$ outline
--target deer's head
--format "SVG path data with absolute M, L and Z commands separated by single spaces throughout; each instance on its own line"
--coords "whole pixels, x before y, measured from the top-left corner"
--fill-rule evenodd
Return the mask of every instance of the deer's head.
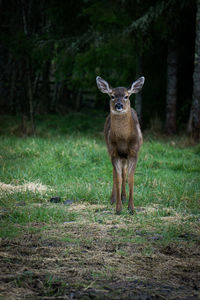
M 142 89 L 145 79 L 144 77 L 140 77 L 139 79 L 132 83 L 131 87 L 129 88 L 121 87 L 113 88 L 109 85 L 107 81 L 106 81 L 102 78 L 98 76 L 96 78 L 97 85 L 99 89 L 102 93 L 107 93 L 110 97 L 110 108 L 112 113 L 118 114 L 122 114 L 127 112 L 130 108 L 130 102 L 129 98 L 133 93 L 137 93 Z

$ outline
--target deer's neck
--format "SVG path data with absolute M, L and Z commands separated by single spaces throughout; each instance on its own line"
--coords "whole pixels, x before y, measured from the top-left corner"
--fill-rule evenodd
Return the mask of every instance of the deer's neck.
M 131 108 L 127 110 L 127 112 L 119 114 L 117 113 L 112 113 L 112 110 L 111 113 L 111 131 L 113 136 L 123 139 L 127 139 L 133 133 L 134 129 L 134 124 L 131 112 Z

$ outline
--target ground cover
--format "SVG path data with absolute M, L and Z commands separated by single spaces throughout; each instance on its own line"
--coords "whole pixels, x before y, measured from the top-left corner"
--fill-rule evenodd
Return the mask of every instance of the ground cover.
M 19 136 L 19 123 L 15 120 L 3 117 L 0 141 L 0 269 L 0 296 L 4 299 L 136 299 L 197 299 L 200 295 L 200 187 L 199 179 L 200 172 L 200 145 L 190 146 L 185 137 L 168 138 L 146 133 L 135 177 L 135 200 L 136 212 L 133 216 L 128 213 L 126 203 L 120 216 L 115 215 L 115 209 L 108 203 L 112 185 L 112 171 L 102 134 L 104 115 L 93 114 L 89 118 L 87 114 L 81 114 L 58 118 L 53 116 L 37 121 L 38 134 L 35 138 Z M 58 201 L 49 201 L 57 196 Z

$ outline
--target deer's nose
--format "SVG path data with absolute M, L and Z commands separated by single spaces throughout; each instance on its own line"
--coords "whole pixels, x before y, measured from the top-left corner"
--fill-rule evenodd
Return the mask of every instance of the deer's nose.
M 115 104 L 115 109 L 119 110 L 123 109 L 123 104 L 119 102 Z

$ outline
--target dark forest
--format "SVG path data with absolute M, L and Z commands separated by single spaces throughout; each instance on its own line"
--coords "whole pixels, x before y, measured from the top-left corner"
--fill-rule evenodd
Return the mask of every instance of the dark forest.
M 97 92 L 95 80 L 96 75 L 102 76 L 114 86 L 122 86 L 131 84 L 139 76 L 145 76 L 146 80 L 143 92 L 132 98 L 132 105 L 138 113 L 143 129 L 147 129 L 156 119 L 163 132 L 168 134 L 181 133 L 189 133 L 194 139 L 199 140 L 200 101 L 199 80 L 200 76 L 199 39 L 200 31 L 199 18 L 199 1 L 189 0 L 152 0 L 148 1 L 114 0 L 106 1 L 102 0 L 66 1 L 0 0 L 0 24 L 1 28 L 0 39 L 0 114 L 19 115 L 23 123 L 27 119 L 31 122 L 32 132 L 35 133 L 35 119 L 38 115 L 49 114 L 66 114 L 72 111 L 87 110 L 89 114 L 91 109 L 108 110 L 108 100 Z

